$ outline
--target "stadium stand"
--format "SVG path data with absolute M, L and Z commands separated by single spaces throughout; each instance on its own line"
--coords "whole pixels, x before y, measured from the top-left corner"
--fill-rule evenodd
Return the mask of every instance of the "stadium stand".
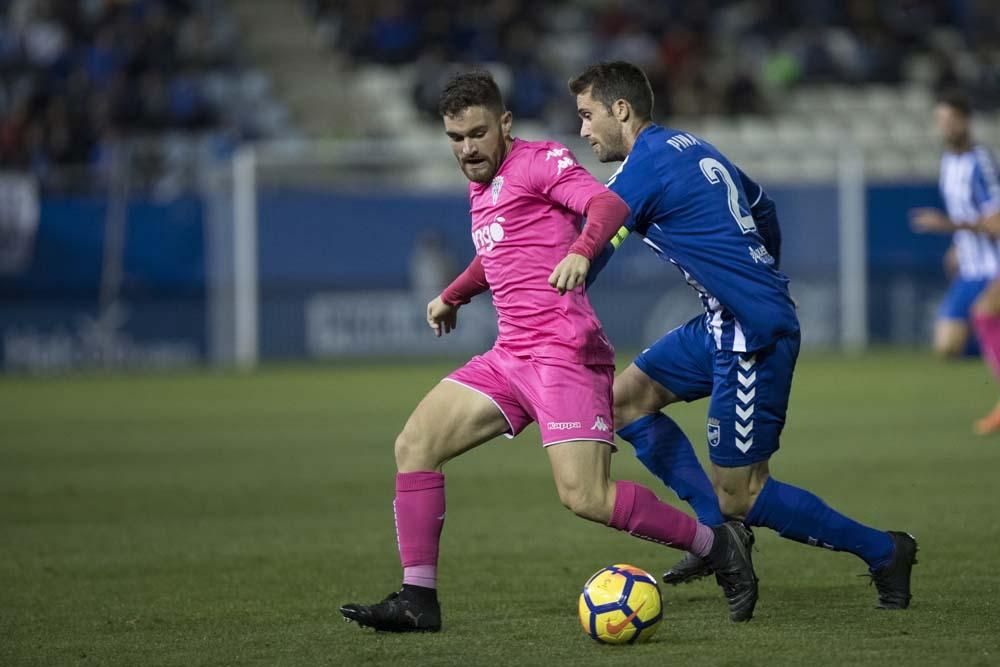
M 4 168 L 30 170 L 45 187 L 76 187 L 100 181 L 107 168 L 112 145 L 123 136 L 152 138 L 148 149 L 153 171 L 160 174 L 180 170 L 199 149 L 225 150 L 240 140 L 279 135 L 287 130 L 287 114 L 271 94 L 269 78 L 245 64 L 240 56 L 238 25 L 223 3 L 212 0 L 100 0 L 73 2 L 46 0 L 10 0 L 0 4 L 0 163 Z
M 706 135 L 757 171 L 771 178 L 825 177 L 831 165 L 802 154 L 803 137 L 831 150 L 847 137 L 865 148 L 869 175 L 880 180 L 933 175 L 940 155 L 931 135 L 928 111 L 936 90 L 957 86 L 969 90 L 981 112 L 979 136 L 988 143 L 1000 143 L 1000 48 L 1000 19 L 989 2 L 911 0 L 905 3 L 823 2 L 788 4 L 772 0 L 575 3 L 499 0 L 474 7 L 450 1 L 305 0 L 306 11 L 315 19 L 315 32 L 338 58 L 352 63 L 345 89 L 368 101 L 391 99 L 409 100 L 409 105 L 376 105 L 359 134 L 393 136 L 411 132 L 420 119 L 432 119 L 441 78 L 462 65 L 487 65 L 505 86 L 510 105 L 523 128 L 528 119 L 547 132 L 575 132 L 575 119 L 565 103 L 564 81 L 590 61 L 622 58 L 638 62 L 651 74 L 660 117 Z

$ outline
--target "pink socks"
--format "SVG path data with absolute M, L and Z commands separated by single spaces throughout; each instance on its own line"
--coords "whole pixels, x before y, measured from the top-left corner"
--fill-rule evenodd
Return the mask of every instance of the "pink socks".
M 681 511 L 661 501 L 646 487 L 627 481 L 617 481 L 615 503 L 609 526 L 625 531 L 637 537 L 694 553 L 699 556 L 706 557 L 714 541 L 714 534 L 710 527 L 701 525 L 693 518 Z
M 1000 380 L 1000 316 L 995 315 L 975 314 L 973 319 L 983 356 L 995 376 Z
M 429 471 L 397 473 L 394 507 L 396 530 L 401 562 L 404 570 L 403 583 L 430 588 L 436 588 L 436 572 L 440 539 L 445 513 L 444 477 L 442 473 Z
M 444 475 L 438 472 L 420 471 L 397 474 L 394 506 L 396 529 L 401 562 L 404 570 L 403 583 L 435 589 L 439 542 L 445 514 Z M 638 537 L 704 556 L 708 554 L 714 540 L 714 531 L 679 510 L 658 500 L 648 488 L 631 482 L 619 481 L 616 485 L 615 505 L 609 525 Z

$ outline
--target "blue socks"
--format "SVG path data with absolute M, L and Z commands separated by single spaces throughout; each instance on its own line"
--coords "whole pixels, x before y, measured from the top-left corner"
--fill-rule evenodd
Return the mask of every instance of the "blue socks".
M 697 458 L 691 442 L 676 423 L 666 415 L 658 412 L 641 418 L 617 431 L 618 435 L 633 445 L 638 459 L 657 477 L 677 494 L 679 498 L 689 503 L 696 513 L 700 523 L 709 526 L 716 526 L 725 522 L 713 486 Z
M 888 564 L 892 558 L 895 547 L 888 533 L 867 527 L 833 510 L 822 500 L 806 490 L 778 481 L 772 477 L 765 484 L 746 519 L 746 523 L 752 526 L 764 526 L 777 531 L 782 537 L 815 546 L 820 546 L 837 551 L 847 551 L 860 557 L 874 570 Z
M 867 527 L 834 510 L 818 497 L 805 490 L 779 481 L 771 477 L 764 485 L 745 521 L 749 525 L 771 528 L 784 537 L 798 542 L 856 554 L 874 570 L 891 562 L 894 548 L 892 540 L 888 533 Z M 709 526 L 720 525 L 725 521 L 712 485 L 696 456 L 692 444 L 677 424 L 662 412 L 640 418 L 617 432 L 619 436 L 633 445 L 637 458 L 657 477 L 693 508 L 702 524 Z

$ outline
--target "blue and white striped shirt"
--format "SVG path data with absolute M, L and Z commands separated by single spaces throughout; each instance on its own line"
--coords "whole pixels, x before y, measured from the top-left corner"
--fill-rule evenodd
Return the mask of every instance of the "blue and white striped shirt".
M 970 225 L 985 217 L 1000 211 L 1000 182 L 996 160 L 985 146 L 977 145 L 962 153 L 946 152 L 941 158 L 940 188 L 949 218 L 958 225 Z M 1000 241 L 987 235 L 967 230 L 957 230 L 953 236 L 961 278 L 969 280 L 992 278 L 1000 273 Z

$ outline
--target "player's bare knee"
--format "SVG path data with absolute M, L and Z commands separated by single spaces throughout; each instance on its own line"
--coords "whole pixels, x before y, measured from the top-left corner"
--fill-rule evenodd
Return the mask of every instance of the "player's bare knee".
M 394 454 L 397 467 L 400 471 L 405 471 L 409 468 L 413 458 L 416 447 L 410 433 L 405 428 L 396 437 L 394 448 Z
M 748 491 L 751 506 L 758 496 L 769 479 L 769 471 L 766 467 L 758 469 L 755 465 L 750 477 L 748 487 Z
M 577 493 L 572 496 L 566 506 L 576 515 L 582 518 L 597 522 L 606 523 L 610 517 L 610 513 L 606 510 L 606 504 L 603 497 L 598 494 L 592 493 Z
M 939 321 L 935 326 L 933 345 L 934 352 L 940 359 L 953 359 L 962 356 L 968 340 L 969 330 L 963 322 Z
M 561 485 L 558 488 L 558 493 L 561 504 L 567 509 L 575 513 L 577 508 L 582 504 L 579 492 L 579 490 Z
M 649 414 L 654 414 L 674 400 L 673 396 L 665 389 L 658 385 L 635 366 L 631 365 L 615 379 L 613 391 L 614 405 L 614 418 L 616 427 L 620 429 Z
M 974 317 L 995 317 L 1000 315 L 1000 302 L 991 298 L 990 300 L 981 300 L 973 304 L 971 312 Z
M 949 360 L 957 358 L 962 355 L 964 348 L 964 341 L 960 341 L 955 339 L 936 340 L 933 348 L 935 355 L 939 358 L 945 360 Z
M 592 521 L 605 522 L 611 517 L 607 505 L 606 490 L 596 487 L 589 487 L 585 485 L 565 484 L 560 484 L 558 490 L 561 503 L 568 509 L 578 516 Z
M 619 429 L 630 424 L 640 418 L 644 414 L 634 400 L 632 395 L 626 392 L 620 394 L 615 390 L 614 397 L 614 421 L 617 429 Z
M 743 475 L 727 475 L 723 473 L 716 476 L 715 488 L 719 501 L 720 509 L 723 515 L 734 518 L 744 518 L 749 511 L 752 504 L 751 499 L 750 477 Z
M 430 439 L 422 430 L 408 423 L 398 435 L 395 441 L 394 451 L 397 469 L 402 472 L 437 469 L 441 463 L 434 454 Z
M 751 496 L 748 490 L 744 490 L 736 494 L 729 494 L 721 491 L 717 491 L 720 509 L 723 515 L 729 518 L 744 519 L 749 512 L 752 505 L 751 500 Z

